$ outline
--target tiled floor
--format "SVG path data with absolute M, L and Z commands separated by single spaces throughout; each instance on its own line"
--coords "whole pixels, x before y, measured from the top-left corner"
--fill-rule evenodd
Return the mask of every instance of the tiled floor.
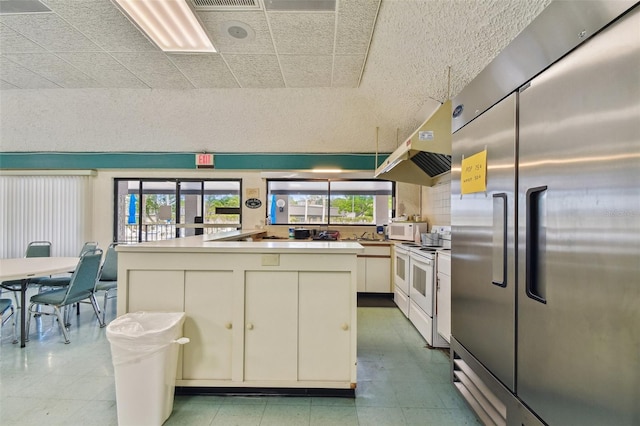
M 358 308 L 358 383 L 356 398 L 176 396 L 172 415 L 164 425 L 438 425 L 476 425 L 480 424 L 450 383 L 448 357 L 443 351 L 426 349 L 424 341 L 405 317 L 396 308 Z M 32 324 L 31 340 L 24 349 L 12 344 L 9 323 L 5 325 L 0 346 L 0 425 L 117 425 L 117 418 L 113 370 L 105 330 L 98 327 L 90 306 L 83 304 L 80 318 L 73 316 L 70 334 L 71 344 L 65 346 L 53 318 L 47 317 Z M 113 300 L 108 317 L 113 318 L 115 304 Z

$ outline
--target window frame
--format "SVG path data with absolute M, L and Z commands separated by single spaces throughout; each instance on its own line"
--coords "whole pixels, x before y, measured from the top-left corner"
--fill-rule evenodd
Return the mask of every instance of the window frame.
M 294 226 L 375 226 L 377 223 L 331 223 L 331 198 L 332 194 L 331 185 L 332 182 L 387 182 L 391 184 L 391 194 L 389 195 L 391 203 L 391 210 L 389 220 L 395 215 L 396 182 L 382 179 L 372 179 L 324 178 L 303 178 L 297 179 L 275 178 L 268 178 L 266 181 L 266 197 L 265 222 L 273 225 Z M 327 221 L 319 223 L 300 223 L 287 221 L 286 223 L 270 223 L 270 202 L 271 198 L 270 185 L 271 182 L 312 182 L 327 183 L 327 211 L 326 213 Z
M 238 193 L 239 205 L 237 208 L 237 213 L 229 213 L 238 215 L 238 224 L 230 223 L 228 227 L 242 228 L 243 183 L 242 179 L 226 178 L 183 178 L 135 177 L 124 177 L 120 178 L 113 178 L 113 240 L 118 242 L 118 226 L 119 218 L 118 214 L 119 200 L 118 186 L 120 182 L 138 181 L 138 196 L 144 195 L 143 189 L 144 183 L 161 182 L 169 182 L 175 185 L 174 193 L 176 198 L 175 224 L 180 224 L 182 219 L 180 205 L 182 194 L 181 183 L 200 183 L 200 195 L 202 198 L 199 215 L 204 218 L 205 208 L 205 182 L 236 182 L 238 185 Z M 138 223 L 138 227 L 136 243 L 146 242 L 142 240 L 142 209 L 138 208 L 136 214 L 136 223 Z M 180 238 L 180 228 L 176 227 L 174 238 Z

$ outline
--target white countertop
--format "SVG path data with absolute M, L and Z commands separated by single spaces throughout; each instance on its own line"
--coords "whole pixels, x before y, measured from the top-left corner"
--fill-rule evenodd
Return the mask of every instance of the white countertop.
M 210 235 L 198 235 L 189 237 L 143 243 L 131 245 L 118 245 L 115 249 L 119 252 L 205 252 L 264 253 L 265 251 L 281 253 L 359 253 L 364 251 L 363 246 L 356 241 L 329 241 L 289 240 L 235 241 L 225 241 L 229 236 L 212 240 Z M 265 231 L 235 231 L 233 239 L 248 237 Z

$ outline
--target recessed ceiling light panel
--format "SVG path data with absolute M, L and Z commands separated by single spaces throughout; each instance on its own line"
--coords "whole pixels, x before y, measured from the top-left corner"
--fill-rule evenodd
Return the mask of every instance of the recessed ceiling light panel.
M 196 16 L 187 3 L 187 0 L 114 0 L 138 26 L 144 32 L 164 51 L 171 52 L 217 52 Z

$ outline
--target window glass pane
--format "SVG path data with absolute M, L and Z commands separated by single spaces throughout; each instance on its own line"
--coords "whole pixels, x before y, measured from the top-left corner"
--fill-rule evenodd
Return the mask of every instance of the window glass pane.
M 388 223 L 391 216 L 390 208 L 393 191 L 393 183 L 388 181 L 350 180 L 333 181 L 325 180 L 304 181 L 288 180 L 268 181 L 267 223 L 274 224 L 312 224 L 319 225 L 324 224 L 365 225 Z
M 115 214 L 116 220 L 116 230 L 113 240 L 122 243 L 134 243 L 138 241 L 139 225 L 140 199 L 139 192 L 140 180 L 118 180 L 116 183 L 116 210 Z
M 148 241 L 165 240 L 175 238 L 176 226 L 176 182 L 166 181 L 151 181 L 153 182 L 142 181 L 142 194 L 140 206 L 142 210 L 142 241 Z
M 268 223 L 275 224 L 324 224 L 328 223 L 327 211 L 328 207 L 328 181 L 269 181 L 268 188 L 269 193 L 267 210 L 268 214 Z
M 333 181 L 330 186 L 331 194 L 331 210 L 330 223 L 335 224 L 353 225 L 354 224 L 367 225 L 388 223 L 390 215 L 389 207 L 389 203 L 392 193 L 392 183 L 385 181 Z
M 240 183 L 237 181 L 204 181 L 204 223 L 215 224 L 229 224 L 240 225 Z M 236 229 L 237 225 L 229 228 L 224 228 L 224 230 L 229 230 Z
M 241 201 L 240 196 L 241 180 L 184 180 L 138 179 L 134 180 L 116 179 L 115 184 L 116 197 L 114 238 L 118 241 L 131 243 L 169 239 L 207 233 L 235 230 L 241 227 Z M 208 224 L 198 228 L 199 223 Z

